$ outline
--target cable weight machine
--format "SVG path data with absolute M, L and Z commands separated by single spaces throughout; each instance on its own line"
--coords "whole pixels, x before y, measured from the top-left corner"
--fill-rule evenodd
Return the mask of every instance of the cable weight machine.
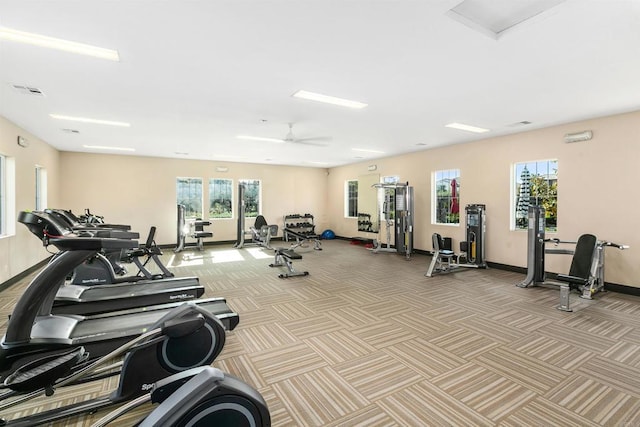
M 378 190 L 378 198 L 379 210 L 383 214 L 386 225 L 386 243 L 384 244 L 377 242 L 372 250 L 373 253 L 384 252 L 396 252 L 400 254 L 404 254 L 407 259 L 410 259 L 413 249 L 413 222 L 414 208 L 413 203 L 414 193 L 413 188 L 408 183 L 379 183 L 372 186 Z M 394 229 L 395 236 L 394 247 L 391 246 L 391 230 Z

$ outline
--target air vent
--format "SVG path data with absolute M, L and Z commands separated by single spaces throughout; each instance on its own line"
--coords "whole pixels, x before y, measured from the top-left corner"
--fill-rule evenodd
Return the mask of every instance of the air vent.
M 79 130 L 67 128 L 65 128 L 61 131 L 68 133 L 78 134 L 80 133 Z
M 34 87 L 19 85 L 12 85 L 13 89 L 24 95 L 44 96 L 44 93 L 39 89 Z
M 528 121 L 524 120 L 526 121 L 522 121 L 514 123 L 507 125 L 509 127 L 515 127 L 524 126 L 532 124 L 532 122 Z

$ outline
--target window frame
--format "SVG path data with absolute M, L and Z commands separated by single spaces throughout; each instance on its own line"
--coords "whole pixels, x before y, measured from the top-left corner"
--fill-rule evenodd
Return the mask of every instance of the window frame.
M 227 178 L 209 178 L 208 185 L 208 219 L 213 220 L 221 220 L 234 219 L 234 190 L 233 179 Z M 214 182 L 216 181 L 223 181 L 227 182 L 228 186 L 229 196 L 228 201 L 229 203 L 228 216 L 215 216 L 212 209 L 212 205 L 215 200 L 220 200 L 224 205 L 228 199 L 219 197 L 214 192 L 217 187 Z
M 244 204 L 245 210 L 244 214 L 245 218 L 254 218 L 262 214 L 262 180 L 258 179 L 249 179 L 246 178 L 238 180 L 239 184 L 243 184 L 245 188 L 244 193 Z M 257 194 L 257 208 L 255 213 L 247 211 L 247 207 L 249 204 L 247 198 L 250 194 L 249 187 L 257 184 L 258 189 Z
M 190 219 L 203 218 L 203 205 L 204 207 L 203 199 L 204 195 L 203 186 L 203 179 L 200 177 L 184 177 L 176 177 L 176 203 L 185 205 L 185 214 L 185 219 Z M 181 195 L 179 194 L 179 190 L 180 180 L 188 180 L 190 185 L 195 184 L 199 181 L 199 210 L 199 214 L 195 209 L 191 209 L 190 206 L 184 204 L 184 200 L 180 200 Z M 196 199 L 190 195 L 187 200 L 191 203 Z
M 345 181 L 344 194 L 344 218 L 358 218 L 358 179 L 350 179 Z M 355 188 L 355 192 L 351 191 Z
M 460 202 L 461 172 L 459 168 L 453 169 L 445 169 L 433 171 L 431 180 L 432 184 L 431 193 L 432 204 L 431 215 L 431 225 L 453 226 L 456 227 L 460 226 L 461 209 Z M 448 206 L 445 215 L 448 219 L 444 222 L 441 222 L 439 213 L 441 200 L 445 202 Z M 448 185 L 443 188 L 448 192 L 444 195 L 438 195 L 442 190 L 443 186 L 438 184 L 438 181 L 449 180 Z M 456 181 L 456 195 L 454 196 L 451 191 L 451 182 Z M 454 200 L 457 205 L 458 212 L 453 212 Z
M 510 231 L 528 231 L 528 216 L 527 211 L 532 199 L 539 199 L 538 203 L 540 204 L 540 199 L 545 209 L 545 233 L 553 233 L 557 232 L 558 210 L 557 212 L 558 194 L 557 194 L 559 162 L 557 158 L 553 159 L 545 159 L 516 162 L 512 164 L 511 173 L 511 196 Z M 548 192 L 546 196 L 534 195 L 530 193 L 529 203 L 520 207 L 520 198 L 519 193 L 521 184 L 520 180 L 522 173 L 518 173 L 518 167 L 523 164 L 531 176 L 531 182 L 535 177 L 546 176 L 546 185 L 548 185 Z M 538 165 L 546 163 L 546 174 L 539 173 Z M 536 170 L 532 172 L 526 167 L 530 165 L 536 165 Z M 555 165 L 555 171 L 551 173 L 552 165 Z
M 48 202 L 47 197 L 48 193 L 47 170 L 43 167 L 39 165 L 35 165 L 35 210 L 43 210 L 47 208 L 47 204 Z

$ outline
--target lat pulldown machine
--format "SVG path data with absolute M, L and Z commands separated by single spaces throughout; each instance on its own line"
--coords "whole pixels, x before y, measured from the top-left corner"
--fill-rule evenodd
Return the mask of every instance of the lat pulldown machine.
M 413 249 L 413 216 L 414 212 L 413 201 L 414 194 L 413 189 L 408 183 L 401 183 L 385 184 L 387 183 L 374 184 L 373 187 L 378 189 L 378 202 L 382 204 L 382 210 L 386 223 L 386 246 L 379 242 L 375 242 L 375 246 L 372 250 L 373 253 L 384 252 L 395 252 L 405 255 L 407 259 L 410 259 Z M 395 228 L 395 248 L 391 247 L 391 228 Z

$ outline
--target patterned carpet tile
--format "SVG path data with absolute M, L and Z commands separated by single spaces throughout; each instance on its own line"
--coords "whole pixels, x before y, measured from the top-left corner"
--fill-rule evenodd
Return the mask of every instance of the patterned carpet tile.
M 370 345 L 349 331 L 344 329 L 304 339 L 304 342 L 318 354 L 326 360 L 329 365 L 335 365 L 341 363 L 367 355 L 376 351 L 376 348 Z
M 477 315 L 470 318 L 466 318 L 456 323 L 456 326 L 464 328 L 490 339 L 496 342 L 506 344 L 517 340 L 527 335 L 527 332 L 506 324 L 486 318 L 482 316 Z
M 376 404 L 372 404 L 364 409 L 351 413 L 335 421 L 326 424 L 325 427 L 342 427 L 346 426 L 353 427 L 394 427 L 399 425 L 391 419 L 389 415 Z
M 292 334 L 282 325 L 278 322 L 272 322 L 254 326 L 250 328 L 245 328 L 234 331 L 234 338 L 243 345 L 245 352 L 254 353 L 271 349 L 298 342 L 297 337 Z
M 368 325 L 382 320 L 357 306 L 353 306 L 351 307 L 345 307 L 333 309 L 325 313 L 346 328 L 351 329 Z
M 620 341 L 608 350 L 603 353 L 602 356 L 640 369 L 640 345 L 635 343 Z
M 330 368 L 322 368 L 278 382 L 272 385 L 273 390 L 287 408 L 296 425 L 305 426 L 322 426 L 366 407 L 369 403 L 351 384 L 338 375 Z
M 547 394 L 546 398 L 585 418 L 602 425 L 620 425 L 633 419 L 638 415 L 640 407 L 640 399 L 629 395 L 597 381 L 580 375 L 575 375 L 562 386 Z
M 541 397 L 539 397 L 534 400 L 527 403 L 527 405 L 516 411 L 500 423 L 500 426 L 507 427 L 537 426 L 594 427 L 601 425 L 579 415 L 559 405 Z
M 475 411 L 455 398 L 426 381 L 421 381 L 376 402 L 399 426 L 435 426 L 439 427 L 452 426 L 494 426 L 495 424 L 492 420 Z
M 419 373 L 426 378 L 430 378 L 449 371 L 467 362 L 462 358 L 421 338 L 416 339 L 408 340 L 391 347 L 385 347 L 383 351 L 392 356 L 405 366 Z
M 587 361 L 595 356 L 595 354 L 578 347 L 538 334 L 533 334 L 513 343 L 508 346 L 518 352 L 523 353 L 567 371 L 574 371 Z
M 376 400 L 399 391 L 410 385 L 422 380 L 423 379 L 419 374 L 412 370 L 408 369 L 393 357 L 381 351 L 375 353 L 333 366 L 333 368 L 336 372 L 370 401 Z
M 269 307 L 268 308 L 278 320 L 282 320 L 286 321 L 303 319 L 315 315 L 316 313 L 308 307 L 307 307 L 305 303 L 300 301 L 295 301 L 291 302 L 286 302 L 279 304 L 274 304 Z
M 497 311 L 489 315 L 489 319 L 499 323 L 505 324 L 523 331 L 532 332 L 548 324 L 553 323 L 553 321 L 542 316 L 538 316 L 528 313 L 524 313 L 520 310 L 511 308 L 497 310 Z
M 640 399 L 640 369 L 621 363 L 612 360 L 599 357 L 594 357 L 578 368 L 576 372 L 588 378 L 598 381 L 611 387 L 629 394 Z
M 304 319 L 288 321 L 283 323 L 284 327 L 294 336 L 301 340 L 314 336 L 321 335 L 342 329 L 344 327 L 341 325 L 330 316 L 325 314 L 317 314 L 319 315 L 310 316 Z
M 562 323 L 566 326 L 573 329 L 587 332 L 616 340 L 621 338 L 626 334 L 632 331 L 634 328 L 622 323 L 587 315 L 583 313 L 577 313 L 577 315 L 566 319 Z
M 543 394 L 551 389 L 563 380 L 568 376 L 568 372 L 552 365 L 541 361 L 537 359 L 507 348 L 498 348 L 489 353 L 485 353 L 474 359 L 474 362 L 531 390 L 539 394 Z
M 436 346 L 446 350 L 465 360 L 469 360 L 500 345 L 496 342 L 484 336 L 463 328 L 450 328 L 430 337 L 428 340 Z
M 541 328 L 536 331 L 540 334 L 556 339 L 597 354 L 601 354 L 615 344 L 616 340 L 591 333 L 564 326 L 561 324 L 550 324 Z
M 326 361 L 308 346 L 304 343 L 300 342 L 292 345 L 282 346 L 273 349 L 252 354 L 249 356 L 256 369 L 260 372 L 267 383 L 272 384 L 323 367 L 327 365 Z
M 402 325 L 421 337 L 428 338 L 450 328 L 448 324 L 434 319 L 428 315 L 421 311 L 418 311 L 414 309 L 414 310 L 396 318 L 394 318 L 394 322 Z
M 360 327 L 351 329 L 352 333 L 371 345 L 378 349 L 399 344 L 405 341 L 410 340 L 416 337 L 414 333 L 393 322 L 383 320 Z

